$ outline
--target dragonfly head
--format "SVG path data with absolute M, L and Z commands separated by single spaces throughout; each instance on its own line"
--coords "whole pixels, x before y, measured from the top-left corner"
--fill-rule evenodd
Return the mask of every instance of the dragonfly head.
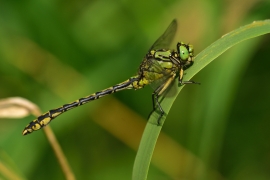
M 183 64 L 184 68 L 185 69 L 186 69 L 192 65 L 193 63 L 193 55 L 194 57 L 193 52 L 194 50 L 192 45 L 183 43 L 184 42 L 181 42 L 177 44 L 177 50 L 179 54 L 179 58 L 182 66 Z

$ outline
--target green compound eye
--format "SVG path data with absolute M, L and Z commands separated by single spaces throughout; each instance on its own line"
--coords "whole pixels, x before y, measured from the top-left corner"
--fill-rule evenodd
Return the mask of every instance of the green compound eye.
M 189 57 L 189 52 L 187 48 L 185 46 L 181 45 L 179 48 L 180 56 L 181 60 L 187 60 Z

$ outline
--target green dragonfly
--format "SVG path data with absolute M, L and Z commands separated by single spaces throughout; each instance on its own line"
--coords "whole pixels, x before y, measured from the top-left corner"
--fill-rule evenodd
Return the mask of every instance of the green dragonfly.
M 108 88 L 85 97 L 79 99 L 71 103 L 67 104 L 55 109 L 50 110 L 28 124 L 23 131 L 23 135 L 26 135 L 34 131 L 38 130 L 47 125 L 55 118 L 61 114 L 69 110 L 105 96 L 122 90 L 129 89 L 135 89 L 135 90 L 143 88 L 145 85 L 152 84 L 158 85 L 152 94 L 153 112 L 158 108 L 160 113 L 157 124 L 159 124 L 160 119 L 165 114 L 160 104 L 159 97 L 164 94 L 164 93 L 172 83 L 177 76 L 180 85 L 187 84 L 199 84 L 193 81 L 183 81 L 184 70 L 192 66 L 193 62 L 193 46 L 182 42 L 176 44 L 176 50 L 169 49 L 169 47 L 175 35 L 177 28 L 177 21 L 174 19 L 166 30 L 156 41 L 152 46 L 143 59 L 142 63 L 140 64 L 139 69 L 136 75 L 131 77 L 127 80 L 123 82 Z

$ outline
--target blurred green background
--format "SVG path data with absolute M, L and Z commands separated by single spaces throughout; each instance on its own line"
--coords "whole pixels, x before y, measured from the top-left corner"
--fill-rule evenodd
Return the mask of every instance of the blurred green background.
M 89 1 L 81 0 L 77 1 L 29 0 L 27 1 L 0 1 L 0 99 L 17 96 L 23 97 L 37 104 L 44 112 L 121 82 L 135 74 L 143 57 L 154 42 L 165 30 L 171 21 L 176 18 L 179 25 L 175 42 L 180 41 L 193 44 L 196 54 L 225 34 L 241 26 L 256 21 L 270 18 L 270 1 L 256 0 L 198 1 L 192 0 L 172 1 L 115 1 L 111 0 Z M 199 86 L 186 86 L 180 94 L 170 112 L 157 145 L 149 173 L 149 180 L 186 179 L 270 179 L 270 86 L 269 82 L 270 72 L 270 35 L 265 35 L 242 43 L 230 49 L 196 75 L 192 80 L 203 83 Z M 141 135 L 149 113 L 152 109 L 151 94 L 153 90 L 149 86 L 139 91 L 123 91 L 75 109 L 60 116 L 51 125 L 77 179 L 112 180 L 131 179 L 132 168 Z M 65 179 L 51 148 L 41 130 L 25 137 L 21 135 L 23 128 L 36 117 L 30 116 L 22 119 L 0 119 L 0 133 L 1 163 L 6 156 L 18 173 L 26 179 Z M 0 179 L 5 177 L 0 174 Z

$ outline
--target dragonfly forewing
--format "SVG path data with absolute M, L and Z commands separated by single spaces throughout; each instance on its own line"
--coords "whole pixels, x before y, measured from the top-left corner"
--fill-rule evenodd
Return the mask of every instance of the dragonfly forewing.
M 177 29 L 177 23 L 176 19 L 174 19 L 165 31 L 154 43 L 151 47 L 150 50 L 166 49 L 170 49 L 170 46 L 175 36 Z

